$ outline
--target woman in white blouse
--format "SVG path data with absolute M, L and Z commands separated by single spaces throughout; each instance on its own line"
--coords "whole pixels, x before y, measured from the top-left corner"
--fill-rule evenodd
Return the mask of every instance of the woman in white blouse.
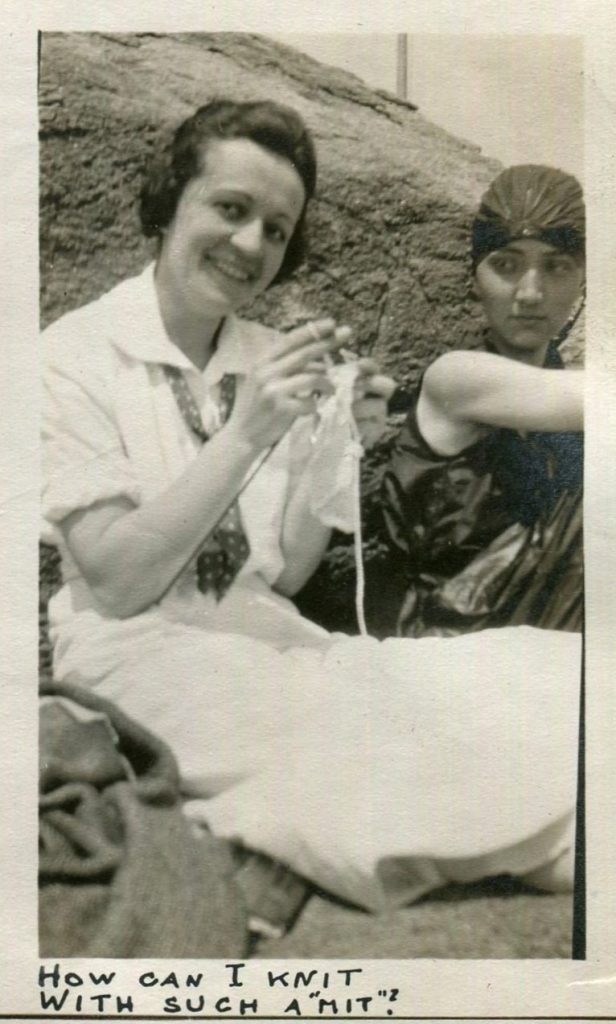
M 337 417 L 345 383 L 331 371 L 331 357 L 351 333 L 325 318 L 284 335 L 237 317 L 235 311 L 294 270 L 303 257 L 306 209 L 315 187 L 316 165 L 311 138 L 296 113 L 272 103 L 238 103 L 220 100 L 201 108 L 178 129 L 165 160 L 153 170 L 141 200 L 142 226 L 159 243 L 155 263 L 93 303 L 63 317 L 45 332 L 46 372 L 44 511 L 61 551 L 64 585 L 49 607 L 56 679 L 95 687 L 171 743 L 188 792 L 199 798 L 191 809 L 215 831 L 273 855 L 337 894 L 369 907 L 410 899 L 449 879 L 467 880 L 502 872 L 527 874 L 569 856 L 575 800 L 579 636 L 520 628 L 446 640 L 377 640 L 334 636 L 300 616 L 289 599 L 315 570 L 328 542 L 332 522 L 352 524 L 353 494 L 345 495 L 338 481 L 354 479 L 341 437 L 353 440 L 353 424 Z M 369 393 L 387 397 L 393 385 L 370 361 L 359 361 L 346 409 Z M 323 459 L 316 411 L 329 407 L 334 432 Z M 330 501 L 318 496 L 334 463 Z M 550 769 L 537 775 L 537 755 Z

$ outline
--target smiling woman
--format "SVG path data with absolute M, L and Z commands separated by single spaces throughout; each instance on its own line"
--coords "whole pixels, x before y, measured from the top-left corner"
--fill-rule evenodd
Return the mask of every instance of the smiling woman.
M 245 305 L 276 280 L 284 280 L 303 259 L 305 210 L 316 184 L 316 163 L 312 141 L 293 112 L 269 104 L 241 105 L 218 100 L 200 109 L 179 128 L 164 160 L 152 167 L 141 197 L 140 213 L 144 234 L 158 238 L 156 285 L 164 325 L 171 339 L 202 369 L 211 354 L 209 344 L 221 319 L 232 309 Z
M 163 321 L 169 335 L 192 360 L 203 368 L 209 355 L 203 344 L 209 327 L 239 305 L 245 305 L 269 286 L 280 270 L 288 243 L 305 205 L 305 189 L 296 171 L 286 159 L 265 150 L 248 138 L 210 142 L 203 172 L 191 180 L 181 195 L 172 223 L 163 229 L 156 273 L 157 288 Z

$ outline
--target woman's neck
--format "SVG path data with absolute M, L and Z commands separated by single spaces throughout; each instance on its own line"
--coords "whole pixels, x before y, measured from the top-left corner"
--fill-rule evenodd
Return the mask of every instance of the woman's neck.
M 199 370 L 204 370 L 216 347 L 218 336 L 224 318 L 220 316 L 199 316 L 188 310 L 181 310 L 168 291 L 161 280 L 157 278 L 156 287 L 160 312 L 164 327 L 169 338 Z
M 163 322 L 168 335 L 171 340 L 188 358 L 200 371 L 204 370 L 215 350 L 219 330 L 222 325 L 222 321 L 220 317 L 214 319 L 204 318 L 198 321 L 192 319 L 173 317 L 166 317 L 163 311 Z

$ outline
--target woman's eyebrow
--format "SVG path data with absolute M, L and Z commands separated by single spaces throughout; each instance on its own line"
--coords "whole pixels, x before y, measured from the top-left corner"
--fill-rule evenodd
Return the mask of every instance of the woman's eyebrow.
M 253 197 L 249 193 L 242 189 L 224 184 L 220 184 L 213 188 L 213 195 L 223 195 L 245 200 L 249 200 Z
M 516 246 L 514 242 L 493 251 L 492 255 L 497 256 L 502 253 L 513 254 L 522 256 L 526 256 L 526 250 L 519 246 Z M 550 248 L 549 250 L 540 252 L 541 258 L 571 258 L 569 254 L 556 248 Z

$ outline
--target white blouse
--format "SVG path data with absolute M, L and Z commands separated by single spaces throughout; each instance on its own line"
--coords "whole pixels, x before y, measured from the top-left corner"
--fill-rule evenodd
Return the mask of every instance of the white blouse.
M 43 495 L 44 537 L 60 546 L 64 589 L 50 604 L 51 632 L 86 610 L 101 623 L 110 618 L 96 606 L 87 585 L 61 540 L 56 525 L 72 512 L 103 500 L 124 496 L 137 505 L 168 488 L 194 458 L 201 444 L 184 422 L 162 367 L 168 364 L 182 369 L 200 410 L 206 431 L 213 432 L 219 425 L 219 386 L 224 373 L 238 374 L 238 389 L 250 368 L 276 338 L 276 331 L 231 315 L 226 317 L 216 350 L 203 373 L 168 338 L 159 315 L 152 263 L 139 276 L 126 280 L 99 299 L 64 316 L 44 331 Z M 269 589 L 285 566 L 279 542 L 285 506 L 294 483 L 306 462 L 310 446 L 311 419 L 303 417 L 280 442 L 245 487 L 238 503 L 251 552 L 232 591 L 238 591 L 238 584 L 271 597 L 289 614 L 292 605 Z M 190 621 L 217 610 L 214 596 L 197 593 L 193 561 L 160 603 L 171 617 Z M 247 475 L 247 480 L 263 458 L 261 454 Z

